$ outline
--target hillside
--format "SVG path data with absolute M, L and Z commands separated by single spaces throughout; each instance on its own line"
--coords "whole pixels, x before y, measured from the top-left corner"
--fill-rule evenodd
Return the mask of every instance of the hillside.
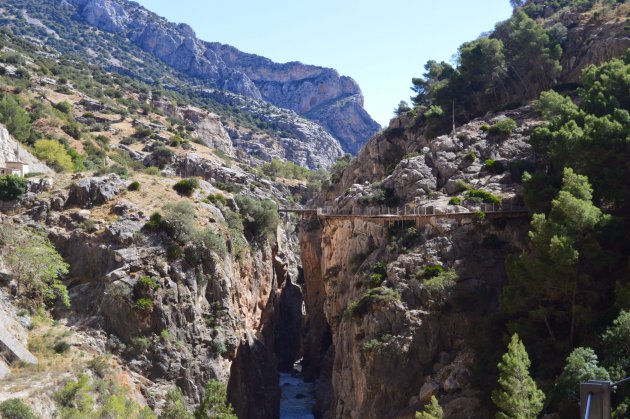
M 460 46 L 452 63 L 430 61 L 411 83 L 414 94 L 411 104 L 401 104 L 389 126 L 371 137 L 354 156 L 344 155 L 329 123 L 353 131 L 345 121 L 361 116 L 357 85 L 333 71 L 294 63 L 280 64 L 221 45 L 198 40 L 187 26 L 170 24 L 131 2 L 112 0 L 74 0 L 55 3 L 8 0 L 0 4 L 5 25 L 0 36 L 0 165 L 19 156 L 33 170 L 25 176 L 0 176 L 0 324 L 0 416 L 19 411 L 26 418 L 291 418 L 296 417 L 381 419 L 526 417 L 571 418 L 579 414 L 578 382 L 591 379 L 616 381 L 630 375 L 630 210 L 630 24 L 630 3 L 610 0 L 515 0 L 513 15 L 490 32 Z M 619 387 L 612 400 L 615 418 L 629 416 L 630 388 Z M 317 85 L 326 93 L 311 103 L 311 88 Z M 170 62 L 188 65 L 180 70 L 164 63 Z
M 253 99 L 261 99 L 280 108 L 289 109 L 318 123 L 339 142 L 345 152 L 356 153 L 360 146 L 380 128 L 363 109 L 363 97 L 357 84 L 350 77 L 340 77 L 335 70 L 296 63 L 279 64 L 259 56 L 243 53 L 230 46 L 199 40 L 191 28 L 184 24 L 173 24 L 128 0 L 80 0 L 58 3 L 54 1 L 36 2 L 12 0 L 5 2 L 3 23 L 19 35 L 30 36 L 65 54 L 77 55 L 108 70 L 138 78 L 151 84 L 159 83 L 168 88 L 181 89 L 218 89 Z M 263 119 L 270 112 L 259 108 L 252 114 Z M 326 155 L 327 159 L 323 163 L 327 165 L 339 155 Z M 286 120 L 297 119 L 289 116 Z

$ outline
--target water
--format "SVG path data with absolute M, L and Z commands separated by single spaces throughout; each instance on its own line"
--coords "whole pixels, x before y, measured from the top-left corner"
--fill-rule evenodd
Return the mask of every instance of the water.
M 314 419 L 312 411 L 315 403 L 315 384 L 304 382 L 299 371 L 292 373 L 280 373 L 279 383 L 281 391 L 280 414 L 280 419 Z

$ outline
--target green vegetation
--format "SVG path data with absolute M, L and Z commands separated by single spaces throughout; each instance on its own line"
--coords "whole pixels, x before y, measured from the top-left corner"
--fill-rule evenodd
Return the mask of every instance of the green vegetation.
M 204 391 L 204 395 L 199 406 L 197 408 L 194 413 L 195 419 L 237 419 L 230 404 L 227 401 L 227 392 L 224 384 L 215 380 L 210 380 L 206 385 Z
M 451 205 L 461 205 L 462 203 L 462 199 L 458 197 L 452 197 L 451 199 L 450 197 L 448 204 Z
M 250 197 L 240 194 L 235 196 L 235 200 L 240 210 L 243 217 L 245 230 L 255 237 L 271 240 L 275 237 L 276 232 L 280 219 L 278 213 L 278 207 L 276 203 L 268 199 L 260 200 L 256 200 Z
M 458 123 L 465 122 L 499 106 L 519 100 L 531 99 L 542 90 L 549 88 L 554 82 L 561 69 L 559 62 L 561 53 L 560 40 L 520 9 L 516 9 L 511 18 L 498 24 L 490 35 L 462 44 L 458 51 L 458 60 L 455 67 L 445 62 L 429 61 L 425 66 L 425 72 L 421 78 L 413 78 L 412 89 L 417 95 L 412 99 L 415 106 L 423 106 L 427 108 L 424 116 L 427 121 L 427 128 L 431 137 L 446 133 L 450 130 L 451 109 L 455 102 L 455 116 Z
M 278 177 L 289 179 L 305 180 L 309 178 L 311 171 L 292 162 L 288 161 L 282 161 L 274 158 L 270 162 L 265 164 L 261 167 L 262 173 L 272 179 L 276 179 Z
M 196 178 L 190 178 L 188 179 L 183 179 L 177 182 L 173 187 L 176 192 L 181 195 L 191 197 L 195 190 L 199 188 L 199 180 Z
M 502 360 L 498 365 L 500 376 L 498 381 L 500 388 L 492 392 L 492 399 L 499 410 L 496 417 L 500 419 L 521 418 L 536 418 L 542 410 L 545 397 L 544 393 L 537 388 L 536 384 L 529 374 L 530 361 L 524 345 L 515 333 L 508 346 L 507 352 L 503 355 Z
M 36 142 L 32 153 L 41 160 L 42 160 L 55 170 L 60 172 L 67 171 L 72 171 L 74 168 L 74 164 L 71 156 L 69 155 L 64 146 L 55 140 L 48 140 L 44 139 Z
M 129 190 L 127 191 L 139 191 L 141 188 L 141 183 L 138 181 L 134 181 L 130 183 L 127 189 Z
M 31 230 L 21 230 L 4 227 L 0 232 L 0 242 L 2 246 L 2 254 L 5 265 L 12 273 L 17 285 L 17 291 L 24 304 L 34 311 L 43 303 L 52 304 L 58 303 L 67 308 L 71 305 L 67 290 L 59 276 L 68 273 L 68 265 L 59 254 L 51 242 L 42 233 Z
M 8 94 L 3 94 L 0 98 L 0 123 L 4 124 L 11 135 L 17 140 L 23 143 L 27 143 L 31 141 L 31 122 L 28 114 L 21 105 L 18 97 Z
M 193 419 L 193 415 L 189 411 L 187 407 L 183 398 L 183 395 L 179 387 L 173 387 L 167 392 L 166 397 L 166 402 L 159 419 Z
M 422 412 L 417 412 L 415 415 L 415 419 L 443 419 L 443 410 L 439 404 L 437 399 L 435 396 L 431 396 L 430 402 L 426 404 Z
M 399 293 L 395 290 L 387 287 L 380 286 L 368 290 L 356 301 L 353 302 L 348 305 L 344 313 L 346 317 L 360 318 L 369 312 L 372 307 L 377 304 L 384 304 L 390 301 L 400 301 L 401 297 Z
M 210 194 L 206 199 L 207 203 L 211 204 L 220 208 L 225 207 L 227 204 L 227 200 L 225 196 L 221 193 L 217 193 L 215 194 Z
M 474 199 L 476 198 L 480 200 L 485 203 L 497 204 L 501 204 L 501 199 L 489 192 L 481 190 L 471 189 L 465 193 L 467 199 Z
M 502 162 L 494 160 L 495 159 L 487 159 L 485 162 L 484 166 L 487 170 L 493 174 L 499 174 L 503 173 L 506 169 Z
M 11 201 L 21 199 L 27 191 L 27 187 L 28 183 L 26 179 L 20 176 L 16 175 L 7 175 L 5 176 L 0 176 L 0 201 Z
M 0 403 L 0 416 L 5 419 L 37 419 L 37 417 L 33 411 L 30 406 L 29 406 L 20 399 L 15 398 L 6 400 Z
M 507 136 L 511 135 L 513 131 L 518 127 L 515 121 L 509 118 L 505 118 L 495 123 L 487 128 L 487 133 L 503 136 Z
M 350 154 L 345 154 L 345 155 L 337 159 L 334 164 L 330 168 L 330 181 L 333 183 L 337 183 L 340 181 L 344 171 L 349 167 L 353 159 Z

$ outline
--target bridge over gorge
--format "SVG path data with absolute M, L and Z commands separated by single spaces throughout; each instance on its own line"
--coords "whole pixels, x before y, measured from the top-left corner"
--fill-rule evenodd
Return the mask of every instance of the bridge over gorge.
M 481 204 L 473 209 L 469 209 L 459 206 L 414 206 L 408 205 L 394 208 L 381 206 L 361 207 L 356 207 L 341 209 L 337 209 L 330 206 L 315 208 L 279 208 L 280 214 L 297 214 L 304 218 L 316 217 L 321 220 L 342 219 L 362 219 L 368 221 L 387 223 L 414 221 L 419 225 L 428 223 L 431 219 L 448 219 L 453 220 L 476 219 L 480 217 L 487 219 L 499 219 L 528 217 L 530 212 L 526 207 L 509 204 L 505 205 L 493 204 Z

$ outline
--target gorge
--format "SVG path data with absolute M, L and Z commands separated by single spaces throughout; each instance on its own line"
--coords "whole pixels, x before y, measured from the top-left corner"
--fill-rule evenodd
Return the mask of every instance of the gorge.
M 513 16 L 482 37 L 460 46 L 455 63 L 429 61 L 422 76 L 412 80 L 413 103 L 400 105 L 389 125 L 381 131 L 365 111 L 359 85 L 334 70 L 294 62 L 282 64 L 220 44 L 200 40 L 188 25 L 171 23 L 132 2 L 117 0 L 21 1 L 0 1 L 0 167 L 17 160 L 31 171 L 0 177 L 0 418 L 17 409 L 27 418 L 241 418 L 396 419 L 520 417 L 574 418 L 579 405 L 578 384 L 585 379 L 618 380 L 630 373 L 629 347 L 630 236 L 628 170 L 630 127 L 630 4 L 622 1 L 515 1 Z M 630 394 L 622 388 L 614 398 L 615 417 L 627 417 Z M 520 371 L 515 388 L 506 388 L 504 376 L 509 369 Z

